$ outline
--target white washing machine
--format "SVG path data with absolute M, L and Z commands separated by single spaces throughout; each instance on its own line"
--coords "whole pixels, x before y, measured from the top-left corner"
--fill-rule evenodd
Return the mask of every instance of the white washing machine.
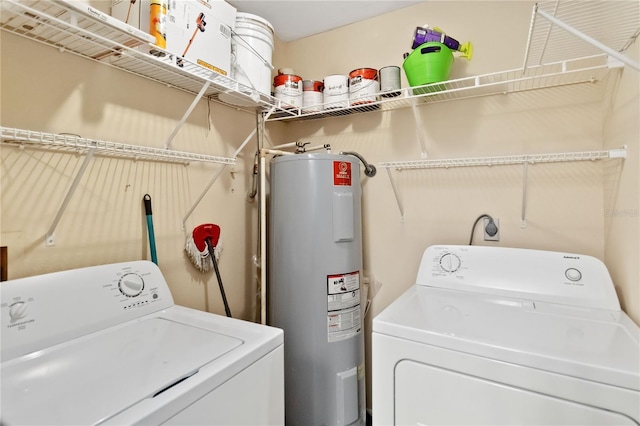
M 5 425 L 110 425 L 141 424 L 198 425 L 279 425 L 284 423 L 283 333 L 279 329 L 216 315 L 175 305 L 168 287 L 159 269 L 152 262 L 136 261 L 66 271 L 0 283 L 1 341 L 1 385 L 0 424 Z
M 445 424 L 468 425 L 636 425 L 640 423 L 640 329 L 622 312 L 608 270 L 598 259 L 582 255 L 530 250 L 472 246 L 431 246 L 424 252 L 415 285 L 374 318 L 372 342 L 372 419 L 374 425 L 422 425 Z

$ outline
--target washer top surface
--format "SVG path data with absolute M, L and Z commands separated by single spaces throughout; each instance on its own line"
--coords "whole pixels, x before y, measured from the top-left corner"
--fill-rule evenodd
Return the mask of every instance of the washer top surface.
M 150 398 L 183 379 L 197 373 L 200 368 L 243 344 L 240 339 L 159 317 L 155 317 L 116 327 L 61 345 L 44 350 L 2 366 L 2 392 L 3 420 L 10 424 L 96 424 L 128 408 L 145 399 Z
M 490 251 L 491 257 L 482 261 L 469 259 L 470 252 L 458 253 L 455 271 L 443 273 L 430 264 L 439 264 L 444 253 L 456 252 L 454 247 L 436 251 L 426 249 L 417 284 L 411 287 L 373 320 L 373 332 L 507 362 L 629 389 L 640 391 L 640 330 L 621 310 L 594 308 L 589 296 L 572 293 L 569 299 L 566 293 L 569 279 L 558 280 L 558 303 L 553 303 L 555 287 L 545 284 L 543 297 L 536 297 L 536 282 L 526 282 L 526 291 L 517 288 L 516 277 L 529 277 L 526 266 L 516 269 L 503 252 Z M 482 264 L 482 283 L 476 283 L 471 265 Z M 496 263 L 501 264 L 507 263 L 511 269 L 517 270 L 517 276 L 510 276 L 508 270 L 498 268 Z M 591 269 L 572 263 L 571 267 L 590 275 Z M 487 271 L 493 269 L 497 284 L 492 286 Z M 514 284 L 503 292 L 500 288 L 508 285 L 511 279 Z M 592 290 L 597 295 L 603 294 L 602 288 Z M 567 304 L 567 300 L 579 300 L 581 303 Z M 558 269 L 555 265 L 547 265 L 552 272 Z M 540 268 L 533 260 L 529 267 Z M 445 267 L 451 270 L 449 262 Z

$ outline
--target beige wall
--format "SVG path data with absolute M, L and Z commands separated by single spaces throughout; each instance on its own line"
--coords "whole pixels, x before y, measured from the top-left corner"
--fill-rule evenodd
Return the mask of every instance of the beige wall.
M 9 279 L 70 268 L 120 261 L 150 258 L 142 196 L 147 192 L 151 195 L 159 266 L 170 284 L 176 303 L 224 314 L 215 275 L 199 273 L 182 253 L 186 236 L 197 224 L 212 222 L 221 226 L 223 251 L 220 266 L 232 312 L 239 317 L 251 320 L 255 291 L 255 274 L 250 261 L 255 252 L 255 207 L 245 199 L 256 143 L 254 139 L 241 154 L 236 165 L 225 170 L 187 222 L 186 231 L 182 230 L 182 219 L 221 165 L 197 163 L 188 165 L 99 157 L 93 158 L 55 231 L 55 247 L 45 247 L 44 238 L 85 156 L 2 146 L 2 244 L 9 247 Z M 193 99 L 192 95 L 65 53 L 2 32 L 1 125 L 54 133 L 72 133 L 88 138 L 161 147 Z M 230 157 L 256 124 L 254 116 L 212 103 L 201 101 L 172 143 L 173 149 Z
M 334 150 L 356 150 L 374 164 L 387 161 L 421 159 L 417 131 L 424 131 L 428 158 L 442 158 L 592 150 L 629 145 L 630 157 L 623 164 L 617 161 L 535 165 L 528 168 L 526 226 L 521 228 L 523 166 L 484 167 L 393 172 L 405 211 L 402 219 L 385 169 L 363 182 L 364 274 L 383 284 L 366 319 L 367 346 L 372 318 L 413 284 L 422 251 L 431 244 L 466 244 L 475 218 L 485 212 L 501 219 L 501 242 L 485 243 L 477 232 L 475 243 L 575 252 L 592 255 L 604 260 L 610 269 L 627 312 L 640 323 L 638 224 L 638 72 L 625 68 L 617 89 L 608 83 L 558 88 L 428 105 L 419 109 L 425 128 L 417 129 L 411 109 L 326 120 L 266 125 L 273 145 L 298 139 L 331 144 Z M 246 201 L 256 141 L 252 141 L 241 155 L 237 165 L 224 171 L 182 230 L 182 218 L 220 166 L 196 163 L 189 166 L 99 157 L 93 159 L 57 229 L 55 247 L 44 247 L 45 235 L 81 163 L 82 156 L 2 146 L 1 174 L 1 244 L 9 246 L 9 278 L 83 266 L 149 257 L 142 197 L 146 193 L 152 194 L 159 265 L 168 280 L 177 303 L 217 313 L 224 313 L 214 276 L 197 273 L 183 253 L 185 234 L 201 223 L 214 222 L 222 227 L 221 272 L 234 315 L 254 320 L 255 273 L 251 259 L 257 249 L 256 205 Z M 161 147 L 194 96 L 7 34 L 1 33 L 1 125 L 50 132 L 69 132 L 85 137 Z M 307 80 L 359 68 L 401 65 L 415 25 L 436 24 L 461 41 L 474 42 L 474 60 L 455 59 L 452 78 L 515 69 L 522 65 L 533 2 L 427 2 L 390 14 L 290 43 L 276 42 L 275 67 L 290 67 Z M 202 100 L 173 143 L 174 149 L 230 156 L 255 125 L 254 116 Z M 603 93 L 614 94 L 612 107 L 603 102 Z M 633 54 L 638 57 L 638 42 Z

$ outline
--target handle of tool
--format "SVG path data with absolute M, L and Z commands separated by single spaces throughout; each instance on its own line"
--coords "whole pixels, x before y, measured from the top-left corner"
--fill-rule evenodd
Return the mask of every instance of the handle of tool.
M 151 255 L 151 259 L 153 263 L 158 264 L 154 231 L 152 217 L 151 198 L 149 194 L 145 194 L 143 198 L 145 209 L 149 239 L 150 249 Z
M 210 238 L 206 238 L 205 240 L 210 256 L 212 260 L 219 286 L 222 299 L 224 304 L 226 316 L 228 317 L 232 317 L 228 302 L 226 296 L 223 285 L 218 266 L 214 251 L 214 248 Z

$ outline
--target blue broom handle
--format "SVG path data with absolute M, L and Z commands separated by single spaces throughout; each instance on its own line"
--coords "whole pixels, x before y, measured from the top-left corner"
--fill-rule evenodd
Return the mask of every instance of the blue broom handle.
M 158 264 L 157 258 L 155 238 L 152 217 L 151 198 L 149 194 L 145 194 L 143 199 L 144 201 L 146 217 L 149 237 L 150 250 L 151 254 L 151 259 L 153 263 Z

